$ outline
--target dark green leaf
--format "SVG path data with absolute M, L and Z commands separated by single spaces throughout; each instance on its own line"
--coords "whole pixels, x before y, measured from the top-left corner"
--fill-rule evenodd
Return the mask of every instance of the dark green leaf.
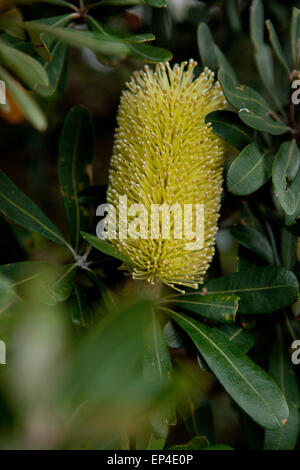
M 204 436 L 196 436 L 189 442 L 187 444 L 171 446 L 169 450 L 185 451 L 190 450 L 203 450 L 203 449 L 208 447 L 209 443 L 208 439 Z
M 288 181 L 294 180 L 295 177 L 299 168 L 300 160 L 300 156 L 296 141 L 295 139 L 282 143 L 275 157 L 272 173 L 272 179 L 275 193 L 278 198 L 281 205 L 285 212 L 289 215 L 293 214 L 297 206 L 299 194 L 299 188 L 288 184 Z M 295 187 L 296 191 L 293 190 Z
M 36 52 L 41 58 L 47 62 L 52 62 L 52 55 L 50 50 L 56 38 L 52 35 L 46 35 L 47 31 L 51 28 L 58 27 L 63 27 L 67 26 L 70 21 L 74 18 L 74 13 L 70 13 L 72 14 L 68 14 L 52 17 L 46 18 L 42 18 L 38 20 L 34 20 L 26 23 L 26 25 L 31 42 Z
M 233 237 L 242 245 L 252 251 L 256 253 L 269 264 L 275 264 L 274 258 L 273 251 L 268 239 L 259 231 L 254 229 L 254 228 L 243 225 L 239 225 L 231 228 L 230 232 Z
M 153 309 L 150 322 L 145 334 L 145 349 L 143 369 L 145 382 L 151 384 L 160 384 L 167 385 L 170 380 L 172 372 L 172 363 L 160 325 L 154 310 Z M 169 403 L 164 406 L 156 413 L 151 418 L 151 424 L 156 435 L 163 438 L 166 438 L 168 434 L 168 424 L 176 424 L 176 413 L 172 403 Z
M 297 443 L 300 427 L 300 420 L 299 409 L 300 401 L 298 381 L 289 355 L 285 349 L 283 342 L 282 333 L 279 326 L 278 328 L 278 338 L 272 349 L 270 365 L 270 374 L 278 384 L 286 398 L 289 408 L 289 416 L 285 425 L 276 431 L 267 430 L 265 433 L 265 437 L 264 448 L 268 450 L 293 450 Z
M 63 245 L 67 244 L 62 235 L 55 225 L 50 221 L 33 201 L 14 185 L 14 184 L 0 169 L 0 209 L 4 214 L 15 222 L 28 229 L 38 232 L 47 238 L 55 242 Z
M 216 70 L 218 66 L 218 61 L 215 52 L 214 47 L 215 43 L 210 30 L 206 23 L 200 22 L 197 31 L 197 38 L 198 48 L 201 58 L 203 65 L 208 67 L 214 70 Z
M 5 9 L 1 8 L 0 23 L 0 29 L 7 32 L 11 36 L 20 40 L 26 40 L 26 35 L 22 25 L 23 20 L 23 16 L 21 12 L 18 8 L 14 8 Z
M 0 266 L 0 272 L 12 280 L 12 287 L 21 287 L 30 283 L 31 283 L 36 295 L 44 302 L 49 305 L 54 305 L 65 300 L 70 296 L 73 286 L 73 282 L 76 272 L 76 265 L 72 264 L 64 266 L 58 266 L 47 262 L 34 261 L 15 263 L 2 266 Z
M 117 41 L 133 43 L 140 43 L 154 40 L 155 36 L 152 34 L 146 34 L 134 35 L 120 31 L 116 31 L 98 20 L 95 19 L 89 15 L 88 20 L 88 25 L 92 31 L 99 34 L 100 39 L 102 35 L 102 39 L 105 40 Z
M 275 54 L 280 62 L 287 71 L 289 74 L 289 68 L 284 55 L 278 36 L 274 27 L 271 21 L 272 20 L 267 19 L 266 24 L 268 31 L 269 35 L 269 39 L 273 48 Z
M 216 445 L 212 445 L 202 449 L 203 450 L 222 450 L 220 451 L 227 450 L 234 450 L 233 448 L 227 445 L 221 444 L 214 444 Z
M 281 253 L 282 263 L 285 268 L 292 270 L 294 269 L 297 260 L 296 258 L 297 240 L 297 236 L 285 229 L 283 227 L 281 230 Z
M 264 43 L 264 11 L 263 2 L 260 0 L 253 0 L 250 10 L 250 32 L 251 38 L 254 48 L 254 55 L 257 67 L 261 80 L 264 85 L 269 96 L 276 108 L 281 109 L 281 104 L 276 91 L 276 86 L 272 51 L 269 45 Z
M 173 312 L 172 316 L 175 320 L 189 335 L 203 356 L 209 366 L 226 390 L 244 411 L 250 415 L 254 421 L 258 422 L 262 426 L 268 429 L 276 429 L 280 428 L 287 418 L 289 413 L 287 405 L 283 395 L 278 387 L 268 375 L 246 356 L 242 353 L 240 349 L 231 342 L 216 329 L 207 327 L 203 324 L 178 313 Z
M 250 131 L 248 127 L 244 125 L 238 117 L 236 113 L 229 111 L 214 111 L 206 116 L 205 121 L 211 123 L 214 133 L 232 145 L 240 150 L 252 141 L 252 136 Z
M 201 435 L 206 436 L 210 442 L 214 442 L 215 440 L 214 424 L 211 403 L 209 400 L 203 402 L 201 397 L 197 394 L 189 393 L 186 390 L 186 397 L 184 401 L 180 404 L 180 412 L 182 416 L 184 423 L 191 438 Z
M 65 0 L 39 0 L 45 3 L 48 3 L 61 6 L 72 8 L 74 8 L 74 4 L 73 6 L 72 3 L 71 3 Z
M 241 21 L 239 8 L 239 4 L 240 3 L 235 0 L 227 0 L 226 4 L 226 8 L 229 21 L 232 30 L 236 32 L 240 31 L 241 29 Z
M 262 96 L 251 88 L 246 86 L 237 84 L 227 71 L 221 68 L 219 72 L 219 80 L 224 93 L 228 101 L 239 110 L 239 115 L 243 122 L 251 127 L 258 130 L 267 132 L 273 135 L 278 135 L 286 133 L 288 131 L 288 127 L 280 120 L 270 108 Z
M 251 39 L 257 50 L 264 42 L 264 9 L 263 4 L 261 0 L 253 0 L 251 4 L 250 11 L 250 33 Z
M 122 253 L 110 243 L 104 240 L 102 240 L 95 236 L 91 234 L 85 232 L 81 232 L 82 236 L 90 245 L 109 256 L 111 256 L 124 262 L 124 263 L 131 264 L 131 262 L 127 256 L 126 256 Z
M 85 272 L 88 277 L 94 285 L 98 288 L 99 292 L 100 293 L 107 311 L 107 312 L 111 312 L 115 310 L 116 308 L 116 301 L 115 297 L 112 292 L 108 289 L 104 283 L 95 272 L 88 268 Z
M 299 41 L 300 35 L 300 9 L 293 7 L 292 12 L 292 16 L 290 33 L 290 37 L 291 49 L 294 67 L 297 69 L 298 66 L 297 61 L 297 49 Z M 299 58 L 298 56 L 298 60 L 299 62 Z
M 0 278 L 0 314 L 2 314 L 17 300 L 17 296 L 15 291 L 9 280 L 1 273 Z
M 152 432 L 150 432 L 145 435 L 144 433 L 140 432 L 136 435 L 136 439 L 135 450 L 163 450 L 164 446 L 165 446 L 166 440 L 165 438 L 155 438 L 155 437 Z
M 52 58 L 52 62 L 44 62 L 44 68 L 48 74 L 49 80 L 49 87 L 35 86 L 35 91 L 39 94 L 43 96 L 48 97 L 54 95 L 57 90 L 60 81 L 64 70 L 67 53 L 67 47 L 64 43 L 56 42 L 50 51 Z
M 78 193 L 89 186 L 89 178 L 88 173 L 92 161 L 94 149 L 94 135 L 92 119 L 89 111 L 82 107 L 78 106 L 70 111 L 65 120 L 59 144 L 58 168 L 60 188 L 68 218 L 72 245 L 77 252 L 79 248 L 80 236 L 80 231 L 84 230 L 87 224 L 89 213 L 84 206 L 79 203 Z
M 246 329 L 236 325 L 221 325 L 215 328 L 227 337 L 229 341 L 236 345 L 242 352 L 246 354 L 254 345 L 256 341 L 256 336 L 255 332 Z
M 75 264 L 72 264 L 61 267 L 57 267 L 58 274 L 53 282 L 48 283 L 43 292 L 42 297 L 43 301 L 49 305 L 54 305 L 59 302 L 67 300 L 71 294 L 73 288 L 77 267 Z
M 145 3 L 150 6 L 153 7 L 157 7 L 159 8 L 168 6 L 167 5 L 167 0 L 145 0 Z
M 238 80 L 235 72 L 233 68 L 219 47 L 215 43 L 214 50 L 218 61 L 219 67 L 225 70 L 227 74 L 229 74 L 231 78 L 236 85 L 238 84 Z
M 84 328 L 89 327 L 93 322 L 94 316 L 94 312 L 90 305 L 89 298 L 89 292 L 90 288 L 85 288 L 75 282 L 73 288 L 69 301 L 70 310 L 72 317 L 72 321 L 74 325 Z
M 222 277 L 213 279 L 207 282 L 204 287 L 205 294 L 222 294 L 224 295 L 232 293 L 240 297 L 239 313 L 250 314 L 257 314 L 270 312 L 284 308 L 296 300 L 299 286 L 296 276 L 290 271 L 282 267 L 271 266 L 261 267 L 235 273 Z
M 111 6 L 118 5 L 122 5 L 126 6 L 131 5 L 129 6 L 138 5 L 142 5 L 146 3 L 146 0 L 103 0 L 99 2 L 97 2 L 97 5 L 113 5 Z
M 170 300 L 170 302 L 175 304 L 184 309 L 222 323 L 230 323 L 235 322 L 235 319 L 238 307 L 239 299 L 236 295 L 202 295 L 198 293 L 191 293 L 177 296 Z
M 165 62 L 171 60 L 173 56 L 171 52 L 166 49 L 163 49 L 155 46 L 151 46 L 146 44 L 128 44 L 130 51 L 129 55 L 141 60 L 152 63 L 161 62 Z
M 271 153 L 260 153 L 255 144 L 253 143 L 246 146 L 233 161 L 228 170 L 226 179 L 228 190 L 235 195 L 247 195 L 253 193 L 263 185 L 267 181 L 270 176 L 273 156 Z
M 164 328 L 164 334 L 166 342 L 168 347 L 176 349 L 183 348 L 184 348 L 184 343 L 182 338 L 180 335 L 180 331 L 177 326 L 178 325 L 174 324 L 171 320 L 166 323 L 166 324 Z
M 62 27 L 52 26 L 50 27 L 41 23 L 32 22 L 26 23 L 26 27 L 30 34 L 35 36 L 33 40 L 36 40 L 36 37 L 40 37 L 42 32 L 48 38 L 52 38 L 52 42 L 56 39 L 76 47 L 82 48 L 86 47 L 92 49 L 93 51 L 110 55 L 117 56 L 127 55 L 131 51 L 128 43 L 106 40 L 99 38 L 98 34 L 89 31 L 85 31 Z M 42 50 L 41 45 L 37 43 L 37 47 Z

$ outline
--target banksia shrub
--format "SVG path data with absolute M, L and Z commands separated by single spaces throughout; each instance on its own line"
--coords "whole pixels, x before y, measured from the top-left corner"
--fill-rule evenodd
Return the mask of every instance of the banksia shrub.
M 119 212 L 118 205 L 120 196 L 127 196 L 128 206 L 137 203 L 142 203 L 150 214 L 151 206 L 166 204 L 169 208 L 178 203 L 182 209 L 185 204 L 204 204 L 204 242 L 201 248 L 187 250 L 187 243 L 195 241 L 195 220 L 193 220 L 193 238 L 188 240 L 186 232 L 176 240 L 175 228 L 176 214 L 170 222 L 170 233 L 163 237 L 164 221 L 160 218 L 159 232 L 155 238 L 141 230 L 139 239 L 126 238 L 122 241 L 122 234 L 118 233 L 116 239 L 110 240 L 132 261 L 134 278 L 147 280 L 152 283 L 162 282 L 173 287 L 177 284 L 196 288 L 202 280 L 214 253 L 214 239 L 216 234 L 222 186 L 222 173 L 224 149 L 222 140 L 212 132 L 210 124 L 205 122 L 205 118 L 210 112 L 223 109 L 225 105 L 225 100 L 218 82 L 214 82 L 214 73 L 206 68 L 200 76 L 193 80 L 196 62 L 190 59 L 189 64 L 184 62 L 171 68 L 169 64 L 158 64 L 154 73 L 147 65 L 143 71 L 135 72 L 122 96 L 118 114 L 118 123 L 109 179 L 108 200 Z

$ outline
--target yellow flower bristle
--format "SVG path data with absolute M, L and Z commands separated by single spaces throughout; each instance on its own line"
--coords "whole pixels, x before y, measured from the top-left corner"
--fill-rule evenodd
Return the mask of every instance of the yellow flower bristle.
M 194 80 L 194 70 L 197 64 L 194 60 L 172 67 L 168 64 L 158 64 L 153 72 L 147 65 L 143 71 L 135 72 L 131 81 L 126 84 L 128 89 L 123 91 L 118 113 L 114 147 L 109 178 L 107 201 L 115 207 L 118 213 L 119 196 L 127 195 L 129 207 L 131 203 L 142 203 L 150 210 L 151 204 L 204 204 L 204 245 L 202 249 L 190 251 L 186 250 L 187 239 L 162 239 L 127 239 L 123 240 L 118 237 L 109 241 L 131 260 L 134 279 L 147 280 L 152 283 L 162 282 L 172 287 L 180 285 L 197 288 L 203 279 L 214 253 L 214 246 L 221 198 L 224 151 L 223 141 L 214 134 L 210 125 L 205 123 L 205 117 L 211 112 L 225 108 L 225 99 L 218 82 L 214 82 L 214 73 L 207 68 Z

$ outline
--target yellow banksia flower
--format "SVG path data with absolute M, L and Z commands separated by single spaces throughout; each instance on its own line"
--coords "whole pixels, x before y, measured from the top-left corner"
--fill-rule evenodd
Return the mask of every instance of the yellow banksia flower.
M 203 279 L 213 255 L 221 197 L 224 150 L 223 141 L 213 133 L 211 125 L 205 123 L 205 117 L 211 112 L 225 108 L 225 99 L 218 82 L 214 82 L 214 73 L 207 68 L 194 80 L 194 70 L 197 64 L 194 60 L 172 67 L 168 64 L 157 64 L 155 72 L 146 66 L 143 71 L 135 72 L 122 95 L 117 118 L 117 126 L 109 179 L 107 202 L 113 205 L 118 212 L 119 196 L 127 196 L 128 204 L 141 203 L 151 211 L 151 204 L 191 204 L 204 204 L 204 243 L 202 249 L 190 250 L 185 249 L 188 241 L 183 234 L 182 239 L 173 239 L 172 232 L 175 224 L 171 222 L 171 239 L 154 238 L 134 239 L 128 238 L 124 240 L 119 237 L 109 240 L 132 262 L 132 278 L 146 280 L 152 283 L 162 282 L 172 287 L 185 286 L 197 288 Z

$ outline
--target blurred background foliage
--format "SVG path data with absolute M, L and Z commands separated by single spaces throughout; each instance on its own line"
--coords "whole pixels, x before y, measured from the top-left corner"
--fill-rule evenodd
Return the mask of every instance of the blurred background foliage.
M 120 262 L 108 256 L 97 259 L 95 254 L 93 272 L 88 275 L 78 274 L 77 283 L 70 297 L 65 292 L 66 286 L 48 291 L 57 275 L 56 270 L 51 277 L 48 264 L 40 285 L 23 289 L 22 300 L 6 277 L 0 279 L 1 307 L 0 338 L 7 342 L 7 366 L 0 366 L 0 448 L 160 449 L 192 442 L 196 449 L 221 443 L 239 449 L 263 448 L 264 431 L 239 408 L 216 380 L 190 340 L 163 316 L 162 323 L 167 343 L 171 349 L 174 373 L 171 381 L 144 381 L 142 375 L 145 346 L 150 344 L 147 333 L 153 324 L 151 300 L 139 299 L 137 286 L 118 269 Z M 1 168 L 18 187 L 40 206 L 65 237 L 68 233 L 68 223 L 59 189 L 62 180 L 57 171 L 60 138 L 65 119 L 71 108 L 80 104 L 91 111 L 95 132 L 88 140 L 94 143 L 93 171 L 88 171 L 89 180 L 80 194 L 81 203 L 94 208 L 104 201 L 118 105 L 121 91 L 133 71 L 143 67 L 143 53 L 151 54 L 152 62 L 174 58 L 174 63 L 193 58 L 201 63 L 199 52 L 199 22 L 208 25 L 215 41 L 238 74 L 240 81 L 265 94 L 265 88 L 257 71 L 249 27 L 249 9 L 252 3 L 247 0 L 202 1 L 192 0 L 169 0 L 166 8 L 163 1 L 102 1 L 89 11 L 92 20 L 86 18 L 85 7 L 91 7 L 94 2 L 24 1 L 17 2 L 0 1 L 0 21 L 2 48 L 0 42 L 0 79 L 6 80 L 8 72 L 17 82 L 17 89 L 8 90 L 8 106 L 0 108 L 0 140 Z M 262 200 L 270 203 L 271 195 L 263 187 L 243 200 L 228 192 L 224 195 L 216 255 L 209 272 L 210 278 L 235 272 L 238 268 L 237 255 L 248 267 L 253 261 L 253 253 L 237 243 L 238 235 L 233 238 L 229 228 L 242 220 L 258 223 L 252 212 Z M 9 222 L 5 216 L 0 216 L 1 264 L 28 261 L 51 262 L 62 269 L 72 261 L 67 247 L 45 239 L 42 235 Z M 243 315 L 240 320 L 246 332 L 239 347 L 246 352 L 256 343 L 250 354 L 264 369 L 268 369 L 269 353 L 274 341 L 274 315 L 261 320 L 255 316 Z M 295 1 L 264 0 L 265 18 L 270 18 L 277 31 L 284 53 L 288 51 L 292 6 L 298 6 Z M 7 47 L 14 47 L 27 54 L 47 70 L 47 54 L 58 53 L 53 83 L 49 84 L 37 66 L 38 83 L 11 59 Z M 298 229 L 293 233 L 286 231 L 278 236 L 284 265 L 298 274 L 299 266 L 296 256 Z M 69 25 L 76 36 L 56 36 L 56 40 L 43 36 L 42 20 L 72 13 Z M 94 36 L 97 21 L 110 28 L 105 32 L 121 31 L 123 42 L 113 41 L 104 47 L 113 47 L 107 55 Z M 276 95 L 287 101 L 288 91 L 281 69 L 276 66 Z M 20 106 L 18 89 L 33 101 L 31 115 L 27 116 L 28 102 Z M 169 409 L 166 421 L 160 421 L 169 403 L 177 405 L 177 423 Z M 293 304 L 293 328 L 299 333 L 298 306 Z M 278 340 L 287 335 L 290 324 L 289 319 L 277 333 Z M 69 127 L 63 127 L 68 139 L 72 141 L 72 118 L 69 114 Z M 228 165 L 239 151 L 228 145 Z M 230 325 L 222 325 L 223 332 L 228 338 L 235 334 Z M 87 26 L 91 35 L 83 37 L 75 34 L 87 33 Z M 135 43 L 137 36 L 148 41 Z M 258 255 L 257 267 L 264 264 Z M 286 245 L 293 246 L 293 250 L 287 252 Z M 24 20 L 27 28 L 18 26 Z M 136 331 L 143 331 L 145 335 L 136 335 Z M 29 63 L 25 71 L 35 66 Z M 205 65 L 213 58 L 208 55 Z M 42 298 L 46 291 L 47 303 Z M 85 112 L 76 107 L 78 114 Z M 7 22 L 7 14 L 13 19 Z M 155 36 L 154 44 L 149 42 Z

